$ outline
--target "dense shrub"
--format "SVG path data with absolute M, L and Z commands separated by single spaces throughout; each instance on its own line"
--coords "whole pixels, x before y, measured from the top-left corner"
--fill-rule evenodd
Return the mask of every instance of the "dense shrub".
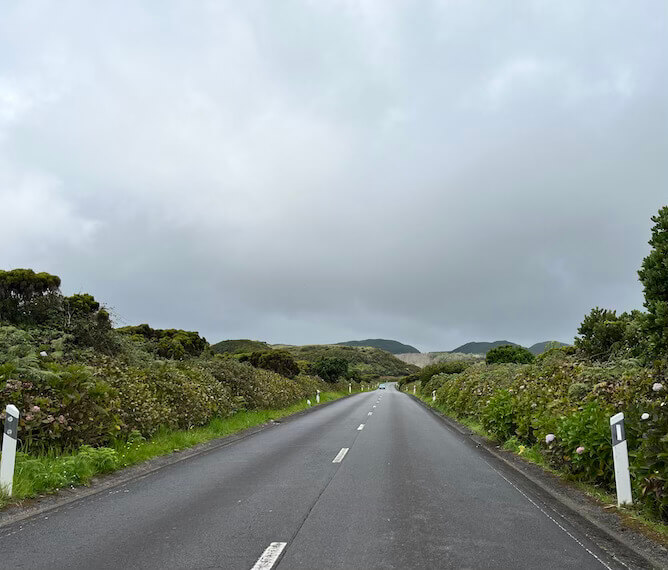
M 397 387 L 400 389 L 407 384 L 408 384 L 419 381 L 420 377 L 420 373 L 414 373 L 409 375 L 408 375 L 401 378 L 397 381 Z
M 456 374 L 462 372 L 474 363 L 471 361 L 447 361 L 433 364 L 426 366 L 417 373 L 417 379 L 421 382 L 421 386 L 425 386 L 433 376 L 440 374 Z
M 501 441 L 505 441 L 516 434 L 516 425 L 514 408 L 512 395 L 506 390 L 500 390 L 493 395 L 483 409 L 481 415 L 482 425 L 490 434 Z
M 509 363 L 527 364 L 535 361 L 535 356 L 527 349 L 521 346 L 513 345 L 503 345 L 491 349 L 486 355 L 486 364 Z
M 311 374 L 318 376 L 327 382 L 336 382 L 341 378 L 345 377 L 348 373 L 348 361 L 342 358 L 334 357 L 326 357 L 316 362 L 311 365 Z
M 634 311 L 617 316 L 616 311 L 596 307 L 586 316 L 578 329 L 578 336 L 575 340 L 575 346 L 581 356 L 594 361 L 605 361 L 613 357 L 629 357 L 641 355 L 643 347 L 642 331 L 643 315 L 638 311 Z
M 129 326 L 116 329 L 121 333 L 130 336 L 140 342 L 144 342 L 145 348 L 153 352 L 159 357 L 178 360 L 190 357 L 200 356 L 208 346 L 207 341 L 196 332 L 177 329 L 152 329 L 147 323 L 135 326 Z
M 249 356 L 248 360 L 254 367 L 272 371 L 289 378 L 294 378 L 300 371 L 299 365 L 289 352 L 282 350 L 273 350 L 265 352 L 254 352 Z
M 491 365 L 477 364 L 456 375 L 438 375 L 433 378 L 441 384 L 436 393 L 436 405 L 454 417 L 470 419 L 482 425 L 489 434 L 502 441 L 512 439 L 523 445 L 534 445 L 541 450 L 549 464 L 576 479 L 589 482 L 614 493 L 614 468 L 612 464 L 609 417 L 619 411 L 625 412 L 630 459 L 635 499 L 664 520 L 668 520 L 668 406 L 665 399 L 665 368 L 649 369 L 632 360 L 601 364 L 586 364 L 563 349 L 554 349 L 529 365 L 509 364 Z M 643 413 L 648 413 L 648 420 L 641 419 Z
M 650 349 L 654 356 L 665 356 L 668 352 L 668 206 L 664 206 L 652 220 L 654 224 L 649 244 L 653 247 L 651 253 L 643 260 L 641 269 L 638 273 L 644 288 L 645 302 L 647 313 L 643 327 L 650 344 Z
M 80 365 L 62 366 L 51 364 L 44 369 L 19 368 L 14 364 L 8 363 L 0 366 L 0 402 L 12 402 L 23 412 L 20 419 L 20 440 L 26 449 L 72 449 L 82 444 L 100 445 L 108 442 L 116 436 L 121 429 L 120 402 L 117 391 L 105 380 L 94 376 L 89 368 Z
M 8 271 L 0 270 L 0 320 L 12 324 L 32 325 L 37 324 L 44 324 L 56 316 L 60 308 L 61 295 L 59 289 L 61 282 L 60 277 L 43 272 L 37 273 L 30 269 L 16 269 Z

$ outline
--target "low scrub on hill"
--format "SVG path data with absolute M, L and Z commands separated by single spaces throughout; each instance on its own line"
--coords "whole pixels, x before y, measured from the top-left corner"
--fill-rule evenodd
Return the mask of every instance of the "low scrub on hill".
M 265 342 L 246 339 L 239 339 L 237 340 L 225 340 L 212 345 L 211 346 L 212 353 L 242 354 L 244 353 L 249 354 L 253 352 L 266 352 L 273 348 Z

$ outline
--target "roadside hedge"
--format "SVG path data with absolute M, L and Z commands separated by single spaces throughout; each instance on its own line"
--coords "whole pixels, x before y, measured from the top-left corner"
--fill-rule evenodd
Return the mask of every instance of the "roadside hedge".
M 575 479 L 598 486 L 609 492 L 614 492 L 614 471 L 610 438 L 609 417 L 620 411 L 624 411 L 635 500 L 664 522 L 668 522 L 668 409 L 664 369 L 643 367 L 632 360 L 597 365 L 576 360 L 567 350 L 553 349 L 536 360 L 535 364 L 476 364 L 457 374 L 442 374 L 434 376 L 419 389 L 424 396 L 430 396 L 432 390 L 436 390 L 436 406 L 455 418 L 472 420 L 480 425 L 493 437 L 502 442 L 514 438 L 524 446 L 531 446 L 540 451 L 548 464 Z

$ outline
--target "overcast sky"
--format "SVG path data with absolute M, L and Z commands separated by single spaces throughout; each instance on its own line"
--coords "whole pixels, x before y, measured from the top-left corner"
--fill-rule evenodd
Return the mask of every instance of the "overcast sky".
M 583 315 L 596 305 L 624 310 L 642 307 L 642 290 L 636 272 L 649 249 L 650 217 L 668 202 L 668 7 L 667 1 L 405 1 L 375 0 L 82 2 L 3 0 L 0 6 L 0 268 L 28 267 L 61 275 L 64 293 L 87 291 L 114 309 L 117 325 L 141 323 L 200 331 L 211 342 L 229 338 L 252 338 L 287 344 L 324 343 L 372 337 L 393 338 L 425 350 L 449 350 L 466 341 L 505 339 L 525 344 L 551 339 L 571 342 Z

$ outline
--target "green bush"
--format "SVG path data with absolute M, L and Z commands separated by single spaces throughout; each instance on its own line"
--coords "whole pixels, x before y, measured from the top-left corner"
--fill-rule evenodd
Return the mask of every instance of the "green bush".
M 318 376 L 327 382 L 335 382 L 342 378 L 346 377 L 348 373 L 348 363 L 345 359 L 336 357 L 326 357 L 312 364 L 311 369 L 311 374 Z
M 483 427 L 498 440 L 503 442 L 515 435 L 517 425 L 516 424 L 512 395 L 506 390 L 501 390 L 493 395 L 483 410 L 481 416 Z
M 583 408 L 559 419 L 557 425 L 555 433 L 556 439 L 548 447 L 549 451 L 548 456 L 553 465 L 560 468 L 578 479 L 602 485 L 609 490 L 613 488 L 614 482 L 614 471 L 612 461 L 612 448 L 610 438 L 609 418 L 611 414 L 611 410 L 602 406 L 597 402 L 590 402 Z
M 62 366 L 54 363 L 48 365 L 46 370 L 30 368 L 18 368 L 12 364 L 0 366 L 0 402 L 13 402 L 22 412 L 19 425 L 21 441 L 25 449 L 32 450 L 61 449 L 73 449 L 83 444 L 102 445 L 116 437 L 121 428 L 118 393 L 108 382 L 94 376 L 89 368 L 79 365 Z
M 658 401 L 654 401 L 638 408 L 636 414 L 635 433 L 637 445 L 633 446 L 630 453 L 635 497 L 640 497 L 648 509 L 663 520 L 668 520 L 668 406 Z M 642 413 L 650 414 L 648 419 L 637 421 Z
M 648 339 L 649 345 L 648 351 L 655 357 L 668 355 L 668 206 L 664 206 L 659 211 L 657 215 L 651 218 L 654 223 L 649 243 L 652 247 L 650 254 L 643 260 L 641 269 L 638 274 L 644 288 L 645 304 L 647 312 L 643 322 L 643 331 Z
M 486 364 L 509 363 L 528 364 L 533 362 L 535 360 L 535 356 L 527 349 L 523 347 L 514 345 L 504 345 L 491 349 L 486 355 Z
M 59 288 L 61 283 L 60 277 L 43 272 L 37 273 L 30 269 L 15 269 L 7 271 L 0 270 L 0 321 L 12 324 L 32 325 L 45 324 L 57 315 L 61 307 L 61 296 Z
M 129 336 L 137 341 L 144 343 L 144 348 L 163 358 L 181 360 L 187 357 L 198 357 L 209 347 L 207 341 L 196 332 L 177 329 L 152 329 L 147 323 L 135 326 L 129 326 L 116 329 L 120 333 Z
M 273 350 L 264 352 L 253 352 L 248 359 L 248 360 L 254 367 L 272 371 L 289 378 L 294 378 L 300 371 L 299 365 L 289 352 L 282 350 Z
M 575 340 L 575 347 L 582 357 L 595 361 L 606 361 L 613 357 L 631 357 L 641 355 L 644 349 L 644 341 L 642 337 L 642 324 L 644 317 L 639 311 L 634 311 L 617 316 L 614 310 L 601 309 L 596 307 L 586 316 L 578 329 L 578 336 Z
M 473 365 L 460 374 L 435 376 L 430 380 L 436 388 L 436 405 L 454 417 L 479 422 L 489 434 L 502 442 L 515 437 L 518 444 L 540 448 L 551 465 L 573 478 L 600 486 L 610 491 L 614 490 L 609 421 L 609 417 L 621 409 L 625 412 L 630 461 L 633 478 L 635 500 L 664 520 L 668 520 L 666 484 L 668 475 L 668 405 L 661 405 L 665 400 L 665 389 L 653 390 L 654 383 L 665 383 L 666 370 L 661 362 L 653 369 L 642 366 L 632 360 L 594 364 L 583 363 L 577 356 L 559 348 L 544 355 L 533 364 Z M 549 433 L 555 437 L 549 445 L 544 440 Z M 649 413 L 650 419 L 640 419 L 642 413 Z

